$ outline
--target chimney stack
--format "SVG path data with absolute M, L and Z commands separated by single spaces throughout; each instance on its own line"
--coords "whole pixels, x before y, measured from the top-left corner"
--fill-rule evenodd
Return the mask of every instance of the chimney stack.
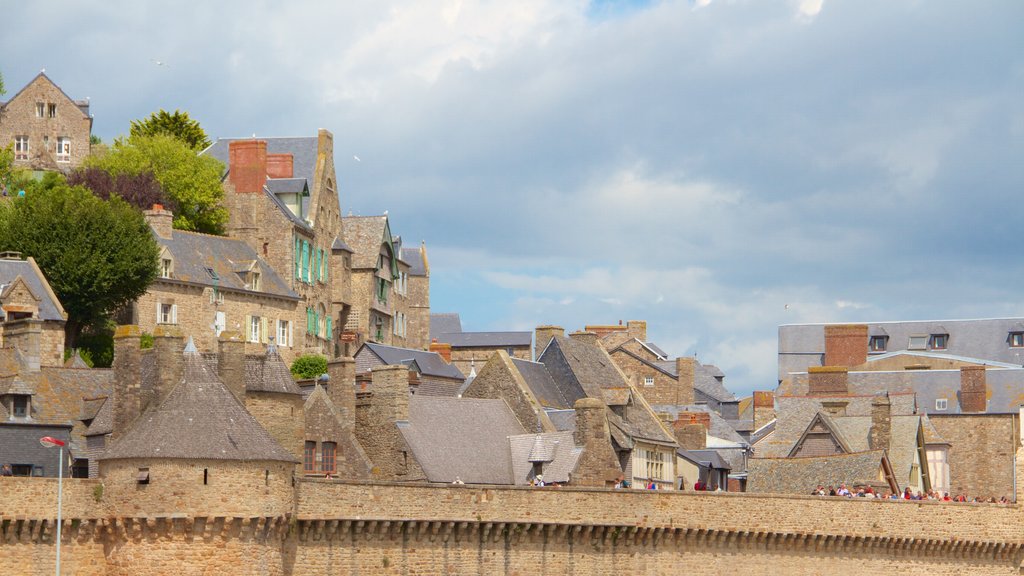
M 173 231 L 173 213 L 169 210 L 165 209 L 163 205 L 159 204 L 154 204 L 150 210 L 145 210 L 144 215 L 147 222 L 156 235 L 161 238 L 168 239 L 172 238 Z
M 627 329 L 626 331 L 629 338 L 634 338 L 645 343 L 647 342 L 647 322 L 639 320 L 631 320 L 627 322 Z
M 176 325 L 158 325 L 153 332 L 154 352 L 156 356 L 156 378 L 152 397 L 152 401 L 157 405 L 162 402 L 173 388 L 183 379 L 183 354 L 184 344 L 182 332 Z
M 872 401 L 871 406 L 871 422 L 869 436 L 869 447 L 873 450 L 889 450 L 891 435 L 891 403 L 887 393 L 875 397 Z
M 552 325 L 538 326 L 535 330 L 535 337 L 534 360 L 538 361 L 544 350 L 553 337 L 557 336 L 560 337 L 564 336 L 564 328 Z
M 355 376 L 355 360 L 351 357 L 339 357 L 328 362 L 328 370 L 329 380 L 326 392 L 332 402 L 342 415 L 342 424 L 345 429 L 350 431 L 354 429 L 356 419 Z
M 753 425 L 755 431 L 774 420 L 776 416 L 774 404 L 774 393 L 770 391 L 754 391 L 752 400 L 753 408 Z
M 39 372 L 41 368 L 42 325 L 44 321 L 37 318 L 21 318 L 4 322 L 2 326 L 3 336 L 3 346 L 9 348 L 17 348 L 20 352 L 25 364 L 25 369 L 30 372 Z
M 704 424 L 681 419 L 673 422 L 673 432 L 677 441 L 683 449 L 690 450 L 701 450 L 706 448 L 707 433 L 707 429 Z
M 570 334 L 570 338 L 576 341 L 597 347 L 599 338 L 597 333 L 589 331 L 578 331 Z
M 985 366 L 964 366 L 960 368 L 961 380 L 960 407 L 962 413 L 981 413 L 987 411 L 987 386 Z
M 827 366 L 839 366 L 852 367 L 866 363 L 869 343 L 868 332 L 868 326 L 863 324 L 855 325 L 828 325 L 824 326 L 825 350 L 825 356 L 823 364 Z
M 245 405 L 246 384 L 245 379 L 245 365 L 246 361 L 244 343 L 241 333 L 234 331 L 222 331 L 219 337 L 218 344 L 218 376 L 222 382 L 241 403 Z
M 574 434 L 574 443 L 583 449 L 575 472 L 572 477 L 572 484 L 578 486 L 598 486 L 605 487 L 613 485 L 623 474 L 613 447 L 612 447 L 605 403 L 598 399 L 585 397 L 577 400 L 574 407 L 576 423 Z
M 141 351 L 140 347 L 141 331 L 137 325 L 121 325 L 116 328 L 114 336 L 114 358 L 113 362 L 114 384 L 112 397 L 113 403 L 113 415 L 112 438 L 116 439 L 126 432 L 128 427 L 141 413 Z
M 450 343 L 441 343 L 434 340 L 429 344 L 429 351 L 437 353 L 443 358 L 445 362 L 450 364 L 451 362 L 452 347 Z
M 267 174 L 267 162 L 266 141 L 260 140 L 237 140 L 229 143 L 229 181 L 234 187 L 236 193 L 256 193 L 261 191 L 266 180 Z
M 821 367 L 808 367 L 808 394 L 812 396 L 844 396 L 848 395 L 848 368 L 840 366 L 825 366 Z
M 677 382 L 676 405 L 691 405 L 695 403 L 695 391 L 694 393 L 696 366 L 697 362 L 695 358 L 691 357 L 676 357 Z
M 384 422 L 409 421 L 409 400 L 410 396 L 409 379 L 409 368 L 404 365 L 375 366 L 371 370 L 371 387 L 372 395 L 371 404 Z
M 280 154 L 267 154 L 267 169 L 266 167 L 267 177 L 276 179 L 287 178 L 293 178 L 294 170 L 294 164 L 293 155 L 289 153 L 284 153 Z

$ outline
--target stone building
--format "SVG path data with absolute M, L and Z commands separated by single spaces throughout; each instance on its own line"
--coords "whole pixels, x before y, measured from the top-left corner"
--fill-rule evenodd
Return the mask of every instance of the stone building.
M 404 365 L 408 367 L 411 389 L 415 394 L 433 396 L 456 396 L 465 381 L 465 376 L 441 354 L 435 351 L 427 351 L 396 347 L 368 342 L 363 344 L 355 355 L 357 374 L 368 374 L 374 367 L 388 365 Z
M 59 366 L 63 364 L 66 312 L 33 258 L 22 259 L 19 253 L 0 253 L 0 347 L 6 346 L 5 339 L 19 344 L 26 339 L 34 340 L 30 345 L 19 345 L 25 354 L 30 349 L 39 354 L 25 359 L 35 365 Z
M 15 156 L 15 165 L 37 171 L 41 170 L 66 172 L 78 167 L 90 152 L 92 118 L 89 112 L 89 100 L 73 100 L 44 73 L 40 72 L 36 77 L 6 102 L 0 102 L 0 148 L 13 145 Z

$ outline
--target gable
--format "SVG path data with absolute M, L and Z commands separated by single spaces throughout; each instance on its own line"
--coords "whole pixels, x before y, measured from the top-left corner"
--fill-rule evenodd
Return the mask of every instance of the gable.
M 830 417 L 819 411 L 814 417 L 789 453 L 789 457 L 812 457 L 838 455 L 852 452 L 845 439 Z
M 82 108 L 88 109 L 88 101 L 77 102 L 69 96 L 41 71 L 34 79 L 27 84 L 2 106 L 6 110 L 24 109 L 31 112 L 37 98 L 30 98 L 29 94 L 38 95 L 42 93 L 62 105 L 62 114 L 72 108 L 79 117 L 89 119 L 88 114 Z
M 30 313 L 34 316 L 38 316 L 39 306 L 41 299 L 31 289 L 21 276 L 19 275 L 0 292 L 0 301 L 5 312 L 12 313 L 19 313 L 23 314 Z

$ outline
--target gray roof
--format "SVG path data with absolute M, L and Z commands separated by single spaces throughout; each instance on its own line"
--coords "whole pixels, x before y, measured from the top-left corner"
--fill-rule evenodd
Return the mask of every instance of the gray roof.
M 351 266 L 356 269 L 377 268 L 381 248 L 381 244 L 386 241 L 385 235 L 388 229 L 387 216 L 350 216 L 342 218 L 344 239 L 347 244 L 355 251 Z
M 669 358 L 668 354 L 653 342 L 644 342 L 643 345 L 645 346 L 657 355 L 662 358 L 667 359 Z
M 426 351 L 388 346 L 367 341 L 363 346 L 371 351 L 384 363 L 390 365 L 408 364 L 414 360 L 422 375 L 462 380 L 466 378 L 458 368 L 446 362 L 438 353 Z
M 354 250 L 345 243 L 344 240 L 339 237 L 334 239 L 332 246 L 332 250 L 339 251 L 345 251 L 350 253 L 354 253 Z
M 629 386 L 623 375 L 617 368 L 612 360 L 601 347 L 563 336 L 555 336 L 538 360 L 548 366 L 547 360 L 556 348 L 565 360 L 573 376 L 586 396 L 607 400 L 606 396 L 601 390 L 628 390 Z M 567 387 L 576 388 L 566 381 L 560 381 L 557 373 L 552 373 L 552 378 L 563 390 Z M 580 397 L 574 397 L 573 403 Z
M 672 420 L 676 420 L 681 412 L 702 412 L 710 415 L 710 427 L 707 432 L 711 436 L 739 444 L 748 445 L 748 442 L 741 436 L 737 432 L 730 423 L 719 414 L 705 405 L 700 404 L 698 405 L 683 406 L 669 405 L 652 405 L 652 409 L 657 413 L 667 413 Z
M 400 259 L 410 265 L 409 276 L 427 276 L 426 266 L 420 248 L 413 248 L 403 247 L 400 251 Z
M 556 482 L 562 483 L 570 481 L 570 474 L 574 471 L 583 449 L 575 446 L 572 432 L 554 432 L 550 433 L 513 435 L 508 438 L 513 472 L 514 483 L 518 485 L 527 485 L 533 474 L 533 463 L 531 456 L 540 448 L 548 458 L 542 463 L 542 473 L 545 483 Z
M 532 332 L 527 331 L 521 332 L 471 332 L 437 333 L 432 334 L 432 338 L 442 343 L 450 343 L 453 348 L 474 347 L 530 347 L 532 343 Z
M 268 294 L 291 299 L 300 298 L 266 261 L 262 259 L 245 241 L 226 237 L 174 230 L 170 240 L 153 234 L 158 243 L 169 251 L 173 258 L 173 280 L 256 294 Z M 255 293 L 247 288 L 246 281 L 238 272 L 255 263 L 261 272 L 261 290 Z
M 901 487 L 907 485 L 918 449 L 918 434 L 922 416 L 914 415 L 891 417 L 891 435 L 888 455 L 897 481 Z M 852 452 L 862 452 L 870 449 L 869 442 L 871 420 L 870 416 L 850 417 L 833 417 L 833 422 L 841 432 L 847 444 Z
M 267 142 L 267 154 L 291 154 L 293 159 L 293 179 L 304 179 L 311 183 L 314 182 L 314 178 L 318 151 L 318 137 L 286 137 L 256 138 Z M 218 159 L 229 168 L 229 145 L 231 141 L 242 140 L 253 140 L 254 138 L 219 138 L 213 144 L 201 153 Z M 303 213 L 308 214 L 309 197 L 303 197 Z
M 509 358 L 522 376 L 539 403 L 546 409 L 551 408 L 572 411 L 576 398 L 567 395 L 561 387 L 555 384 L 543 363 L 536 362 L 514 358 Z
M 39 319 L 48 320 L 64 321 L 63 310 L 55 295 L 51 292 L 47 281 L 32 263 L 27 260 L 16 260 L 0 259 L 0 285 L 5 287 L 13 283 L 16 278 L 20 276 L 34 295 L 40 299 L 39 306 Z M 4 290 L 0 290 L 1 295 Z
M 520 435 L 526 432 L 503 400 L 429 397 L 414 395 L 409 401 L 409 421 L 398 424 L 401 433 L 430 482 L 451 483 L 458 477 L 467 484 L 513 484 L 511 461 L 507 449 L 509 436 Z
M 245 366 L 246 390 L 252 392 L 270 392 L 299 395 L 301 391 L 296 384 L 293 377 L 275 345 L 271 344 L 267 347 L 265 355 L 259 356 L 247 356 Z
M 722 470 L 731 470 L 731 466 L 717 451 L 704 449 L 702 450 L 688 450 L 680 448 L 676 450 L 678 455 L 694 463 L 707 468 L 712 468 Z
M 879 485 L 878 477 L 884 456 L 884 451 L 878 450 L 832 456 L 799 458 L 753 458 L 748 461 L 748 470 L 747 491 L 755 493 L 800 494 L 810 495 L 819 485 L 838 487 L 841 483 L 851 487 L 859 485 Z
M 694 373 L 694 389 L 719 402 L 737 402 L 735 395 L 726 388 L 720 379 L 724 376 L 720 369 L 713 365 L 704 365 L 696 362 Z M 657 367 L 674 377 L 678 377 L 675 360 L 647 363 Z
M 558 431 L 575 431 L 575 409 L 549 409 L 545 408 L 545 413 Z
M 265 184 L 266 188 L 273 194 L 288 193 L 299 193 L 308 192 L 308 181 L 304 178 L 279 178 L 275 179 L 268 179 Z
M 184 371 L 182 380 L 158 406 L 149 409 L 132 424 L 129 429 L 106 450 L 100 459 L 161 458 L 296 462 L 295 458 L 277 443 L 221 382 L 199 354 L 193 351 L 186 351 L 184 355 Z
M 458 313 L 430 313 L 430 326 L 431 338 L 435 338 L 440 334 L 462 332 L 461 320 Z

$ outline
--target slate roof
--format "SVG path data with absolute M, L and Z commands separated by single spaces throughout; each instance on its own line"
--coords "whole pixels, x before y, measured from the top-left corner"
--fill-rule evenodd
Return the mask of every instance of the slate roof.
M 514 358 L 509 358 L 522 376 L 539 403 L 547 409 L 555 409 L 573 411 L 575 400 L 583 396 L 565 392 L 563 388 L 554 382 L 544 364 L 536 362 Z
M 269 344 L 264 356 L 247 356 L 245 368 L 246 384 L 246 390 L 256 392 L 271 392 L 300 395 L 301 391 L 295 383 L 294 379 L 275 345 Z
M 694 373 L 694 388 L 718 402 L 737 402 L 735 395 L 726 388 L 719 378 L 724 377 L 720 369 L 713 365 L 705 365 L 696 363 Z M 678 377 L 675 360 L 668 360 L 651 363 L 673 377 Z
M 918 445 L 918 430 L 921 425 L 921 417 L 916 415 L 891 417 L 891 437 L 888 452 L 888 458 L 892 465 L 894 474 L 901 487 L 906 486 L 910 477 L 911 468 L 914 462 Z M 852 452 L 862 452 L 870 449 L 869 442 L 871 420 L 870 416 L 851 417 L 834 417 L 835 424 L 842 434 Z
M 653 342 L 644 342 L 643 345 L 645 346 L 661 358 L 663 359 L 667 359 L 669 358 L 668 354 Z
M 109 369 L 83 369 L 43 366 L 38 374 L 22 374 L 22 378 L 32 381 L 35 391 L 32 403 L 34 421 L 49 424 L 73 424 L 72 437 L 72 450 L 85 448 L 81 444 L 87 428 L 80 420 L 83 399 L 112 394 L 113 385 L 113 371 Z
M 462 332 L 461 320 L 459 313 L 430 313 L 430 326 L 431 338 L 437 337 L 437 335 L 447 333 L 455 333 Z
M 413 276 L 425 277 L 427 272 L 420 248 L 413 248 L 403 247 L 400 251 L 400 259 L 410 265 L 408 275 Z
M 243 240 L 197 233 L 174 230 L 171 238 L 167 239 L 154 234 L 156 241 L 170 252 L 173 258 L 173 280 L 257 294 L 267 294 L 296 300 L 300 296 Z M 247 288 L 245 280 L 238 274 L 239 270 L 247 269 L 252 263 L 258 263 L 261 273 L 261 290 L 255 293 Z M 212 269 L 218 278 L 214 278 L 207 269 Z
M 345 251 L 350 253 L 354 253 L 354 250 L 345 243 L 344 240 L 339 237 L 334 239 L 332 246 L 332 251 Z
M 188 346 L 184 355 L 183 378 L 160 405 L 149 409 L 134 422 L 126 432 L 101 455 L 100 460 L 142 458 L 173 458 L 194 459 L 297 462 L 297 460 L 276 442 L 220 381 L 193 346 Z
M 34 263 L 34 260 L 20 260 L 0 259 L 0 288 L 12 284 L 19 275 L 35 296 L 40 299 L 38 317 L 43 320 L 64 321 L 66 314 L 55 294 L 51 290 L 48 283 L 42 273 Z M 0 290 L 0 300 L 7 295 L 2 292 L 6 290 Z
M 438 342 L 451 344 L 453 348 L 484 347 L 530 347 L 532 343 L 532 332 L 526 331 L 522 332 L 510 331 L 503 332 L 470 332 L 438 333 L 432 334 L 432 339 L 436 339 Z
M 384 236 L 387 229 L 387 216 L 349 216 L 342 218 L 344 240 L 354 251 L 352 262 L 352 268 L 357 269 L 376 268 L 381 249 L 381 245 L 385 240 Z
M 554 432 L 552 433 L 513 435 L 508 438 L 515 485 L 527 485 L 533 474 L 533 467 L 531 457 L 539 443 L 544 453 L 551 458 L 542 465 L 542 474 L 546 483 L 555 482 L 563 483 L 570 481 L 570 475 L 575 469 L 582 452 L 581 448 L 575 446 L 572 432 Z
M 388 346 L 367 341 L 363 346 L 371 351 L 384 363 L 390 365 L 408 364 L 414 360 L 423 375 L 455 379 L 462 381 L 466 378 L 458 368 L 453 365 L 446 363 L 438 353 L 426 351 Z
M 820 485 L 837 487 L 844 483 L 849 487 L 868 484 L 877 485 L 884 452 L 879 450 L 833 456 L 800 458 L 753 458 L 748 461 L 748 470 L 747 491 L 754 493 L 799 494 L 809 495 Z
M 266 188 L 273 194 L 288 193 L 299 193 L 308 192 L 308 183 L 306 179 L 302 178 L 277 178 L 275 179 L 268 179 L 265 184 Z
M 110 434 L 113 430 L 113 402 L 105 401 L 96 413 L 84 434 L 85 437 L 92 436 Z
M 743 445 L 748 445 L 747 441 L 743 439 L 730 424 L 731 423 L 720 416 L 717 412 L 702 404 L 683 406 L 669 405 L 652 405 L 652 409 L 657 413 L 667 413 L 672 420 L 678 419 L 680 412 L 702 412 L 710 415 L 710 427 L 708 431 L 708 435 L 730 442 Z
M 318 137 L 286 137 L 256 138 L 267 142 L 267 154 L 291 154 L 293 159 L 293 179 L 305 179 L 313 186 L 318 152 Z M 200 154 L 209 155 L 221 161 L 229 170 L 229 146 L 231 141 L 242 140 L 253 140 L 253 138 L 218 138 L 213 144 Z M 303 213 L 308 214 L 309 197 L 303 197 Z M 285 208 L 285 212 L 291 212 Z
M 558 431 L 575 431 L 575 409 L 551 409 L 545 408 L 545 413 Z
M 588 397 L 603 398 L 602 389 L 629 389 L 628 383 L 605 351 L 597 346 L 578 341 L 566 336 L 555 336 L 539 360 L 546 364 L 544 360 L 551 351 L 553 346 L 557 347 L 568 364 L 576 381 Z M 564 388 L 566 383 L 555 382 Z M 572 403 L 579 398 L 572 398 Z
M 512 466 L 507 448 L 509 436 L 520 435 L 526 432 L 503 400 L 429 397 L 413 395 L 409 403 L 409 422 L 398 422 L 399 430 L 430 482 L 451 483 L 458 477 L 467 484 L 513 484 Z
M 680 448 L 676 450 L 678 455 L 694 463 L 706 468 L 708 467 L 721 470 L 731 470 L 731 465 L 714 450 L 687 450 Z

